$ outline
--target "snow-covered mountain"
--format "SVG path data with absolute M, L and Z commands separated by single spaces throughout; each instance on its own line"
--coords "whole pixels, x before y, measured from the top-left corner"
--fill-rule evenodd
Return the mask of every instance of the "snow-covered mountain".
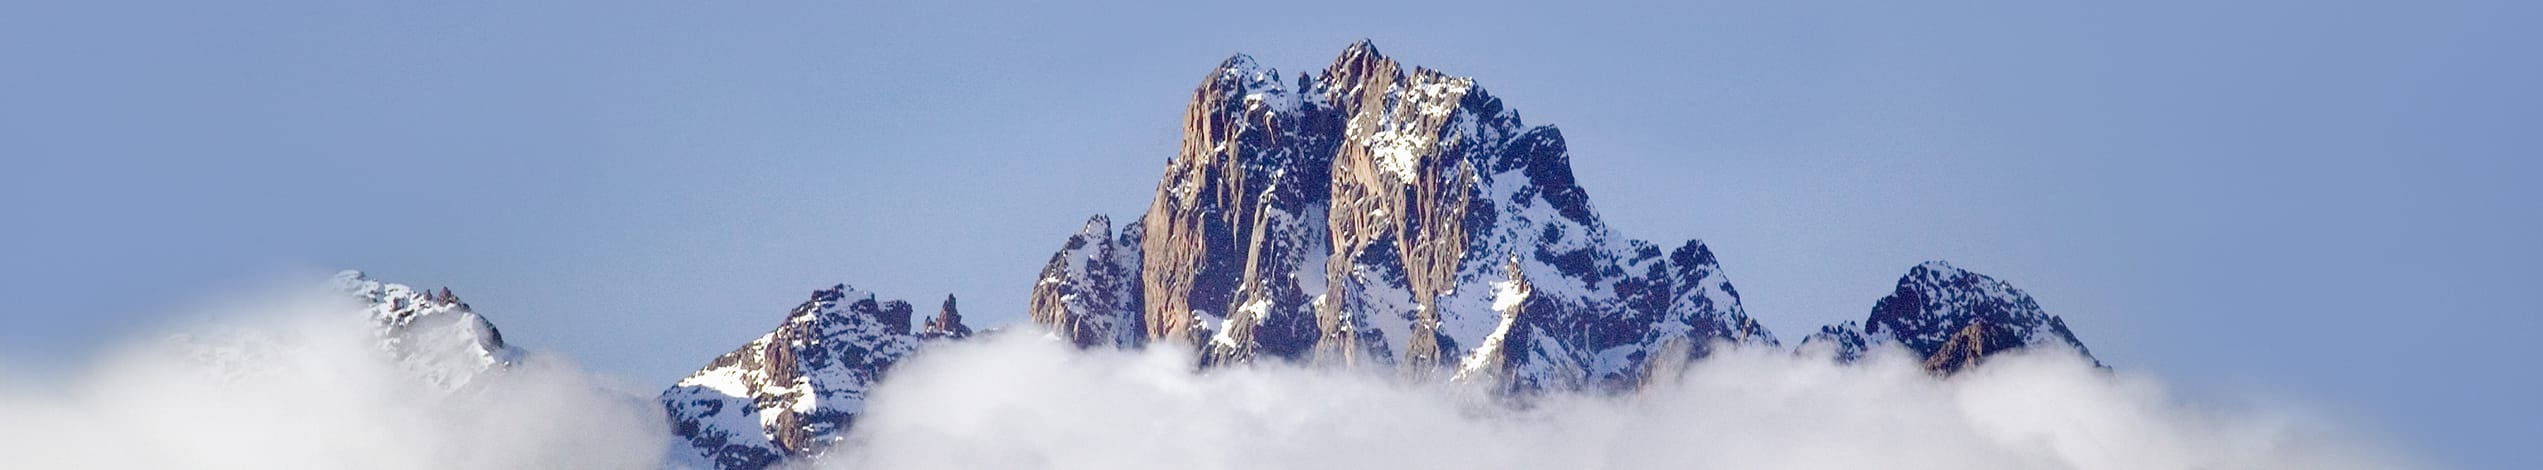
M 1532 126 L 1473 80 L 1418 67 L 1408 70 L 1363 40 L 1319 72 L 1285 75 L 1239 54 L 1206 75 L 1186 111 L 1183 149 L 1168 162 L 1148 213 L 1113 236 L 1100 216 L 1064 245 L 1034 287 L 1033 319 L 1076 336 L 1082 345 L 1194 347 L 1213 365 L 1266 359 L 1357 366 L 1395 367 L 1420 377 L 1457 375 L 1458 364 L 1494 364 L 1503 371 L 1470 371 L 1461 375 L 1502 377 L 1513 389 L 1624 388 L 1639 383 L 1653 366 L 1702 357 L 1717 343 L 1775 345 L 1775 337 L 1746 314 L 1721 265 L 1700 240 L 1668 245 L 1628 239 L 1605 226 L 1572 175 L 1563 135 L 1552 126 Z M 1513 316 L 1496 309 L 1495 283 L 1523 277 L 1534 289 Z M 1487 349 L 1484 343 L 1498 332 L 1508 339 Z
M 1166 164 L 1148 211 L 1124 225 L 1094 215 L 1052 255 L 1030 289 L 1029 319 L 1046 337 L 1088 348 L 1187 348 L 1213 368 L 1268 361 L 1396 370 L 1409 377 L 1472 382 L 1514 395 L 1564 391 L 1627 392 L 1724 347 L 1779 347 L 1777 337 L 1749 315 L 1711 248 L 1696 240 L 1667 245 L 1625 238 L 1607 228 L 1574 178 L 1562 133 L 1550 126 L 1530 126 L 1472 79 L 1400 65 L 1363 40 L 1318 72 L 1285 75 L 1238 54 L 1206 74 L 1186 110 L 1182 148 Z M 950 296 L 938 316 L 913 332 L 910 305 L 840 286 L 818 291 L 769 333 L 725 355 L 660 395 L 679 441 L 673 454 L 700 468 L 757 469 L 813 455 L 839 439 L 863 409 L 865 394 L 898 363 L 935 341 L 968 336 Z M 1934 262 L 1913 269 L 1865 322 L 1826 327 L 1803 342 L 1849 362 L 1874 347 L 1903 346 L 1945 373 L 1966 367 L 1984 356 L 2035 344 L 2083 345 L 2026 295 L 2001 281 Z
M 1859 324 L 1851 321 L 1825 327 L 1805 339 L 1799 348 L 1804 351 L 1824 351 L 1843 361 L 1853 361 L 1872 348 L 1896 344 L 1925 360 L 1926 367 L 1937 372 L 1955 372 L 1976 365 L 1984 356 L 2025 347 L 2048 345 L 2069 347 L 2088 358 L 2089 351 L 2059 317 L 2046 313 L 2031 296 L 2001 280 L 1957 268 L 1939 260 L 1918 265 L 1900 278 L 1893 293 L 1876 302 L 1868 319 Z
M 679 442 L 674 447 L 675 462 L 722 469 L 759 469 L 793 458 L 814 455 L 839 438 L 863 409 L 866 395 L 886 370 L 929 341 L 960 339 L 972 333 L 962 322 L 950 295 L 937 315 L 913 331 L 911 304 L 899 300 L 881 301 L 872 294 L 841 285 L 815 291 L 809 300 L 792 310 L 776 329 L 720 357 L 661 394 L 660 398 Z

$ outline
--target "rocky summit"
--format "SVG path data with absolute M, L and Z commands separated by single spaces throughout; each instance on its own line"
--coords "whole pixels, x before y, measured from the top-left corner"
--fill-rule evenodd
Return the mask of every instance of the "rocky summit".
M 1573 177 L 1562 133 L 1552 126 L 1532 126 L 1473 79 L 1400 64 L 1364 41 L 1351 46 L 1323 70 L 1287 76 L 1239 54 L 1205 75 L 1186 110 L 1182 149 L 1166 164 L 1148 212 L 1114 236 L 1101 215 L 1064 243 L 1033 288 L 1032 318 L 1088 346 L 1194 347 L 1210 366 L 1270 360 L 1358 367 L 1391 367 L 1413 376 L 1495 377 L 1512 390 L 1632 387 L 1653 367 L 1701 357 L 1718 344 L 1777 345 L 1776 337 L 1748 316 L 1721 265 L 1700 240 L 1667 245 L 1625 238 L 1607 228 Z M 1523 282 L 1533 289 L 1506 313 L 1496 283 Z M 1485 344 L 1495 334 L 1518 339 Z

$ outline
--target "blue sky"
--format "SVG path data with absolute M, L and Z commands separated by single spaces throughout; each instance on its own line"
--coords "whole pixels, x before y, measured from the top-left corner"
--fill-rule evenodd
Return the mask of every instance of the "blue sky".
M 1223 5 L 694 3 L 520 4 L 473 2 L 15 3 L 0 10 L 0 221 L 0 357 L 17 364 L 77 358 L 187 303 L 280 270 L 360 268 L 396 282 L 453 287 L 520 341 L 644 383 L 666 383 L 769 328 L 811 289 L 841 282 L 926 304 L 954 292 L 977 326 L 1018 320 L 1027 287 L 1052 250 L 1090 214 L 1135 217 L 1176 145 L 1184 98 L 1213 63 L 1240 51 L 1288 72 L 1316 69 L 1360 37 L 1401 60 L 1475 78 L 1534 122 L 1564 129 L 1580 180 L 1611 226 L 1638 239 L 1707 239 L 1757 317 L 1787 338 L 1863 314 L 1914 263 L 1937 258 L 2015 282 L 2068 322 L 2106 363 L 2161 374 L 2190 396 L 2288 398 L 2389 434 L 2443 462 L 2474 467 L 2533 466 L 2518 450 L 2543 436 L 2542 369 L 2520 358 L 2543 313 L 2531 297 L 2543 259 L 2543 90 L 2543 8 L 2510 2 L 2129 2 L 2125 4 L 1693 2 L 1661 9 L 1494 2 L 1385 6 L 1300 1 Z

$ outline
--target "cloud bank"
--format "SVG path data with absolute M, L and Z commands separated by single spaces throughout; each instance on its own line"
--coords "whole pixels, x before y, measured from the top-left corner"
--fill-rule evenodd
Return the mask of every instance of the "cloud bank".
M 2302 412 L 2188 404 L 2142 373 L 2096 369 L 2077 357 L 2050 352 L 2001 356 L 1968 373 L 1940 380 L 1894 350 L 1851 366 L 1777 350 L 1733 348 L 1635 394 L 1615 396 L 1550 395 L 1518 404 L 1464 385 L 1401 380 L 1386 372 L 1267 366 L 1194 372 L 1191 355 L 1168 351 L 1084 351 L 1028 334 L 1002 334 L 928 349 L 890 373 L 849 438 L 810 468 L 877 469 L 1774 469 L 1897 468 L 2144 469 L 2405 468 L 2421 466 Z M 0 468 L 141 469 L 652 469 L 672 445 L 660 409 L 645 386 L 620 386 L 560 358 L 538 354 L 453 390 L 433 384 L 382 352 L 351 305 L 298 298 L 212 314 L 222 319 L 135 343 L 60 381 L 0 374 Z
M 1616 397 L 1554 396 L 1516 407 L 1460 385 L 1398 381 L 1380 373 L 1269 367 L 1191 372 L 1189 356 L 1162 352 L 1080 352 L 1039 338 L 1007 335 L 930 351 L 897 369 L 877 392 L 854 433 L 822 468 L 1236 469 L 1348 468 L 1605 469 L 1777 469 L 1890 468 L 2142 469 L 2407 468 L 2416 465 L 2301 414 L 2267 410 L 2200 408 L 2175 401 L 2156 380 L 2136 373 L 2098 369 L 2071 354 L 2037 353 L 2002 356 L 1969 373 L 1938 380 L 1896 350 L 1848 367 L 1784 351 L 1749 348 L 1723 353 L 1637 394 Z
M 374 343 L 361 311 L 340 300 L 311 295 L 262 300 L 206 315 L 217 320 L 135 342 L 66 377 L 48 380 L 0 374 L 0 468 L 93 469 L 628 469 L 657 467 L 668 436 L 659 407 L 643 396 L 607 390 L 608 382 L 558 357 L 532 354 L 513 367 L 494 372 L 455 390 L 433 384 L 403 367 Z

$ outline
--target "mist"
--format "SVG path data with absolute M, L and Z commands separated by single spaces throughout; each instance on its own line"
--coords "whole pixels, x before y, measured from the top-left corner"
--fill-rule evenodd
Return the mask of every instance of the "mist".
M 1465 385 L 1398 380 L 1389 373 L 1272 366 L 1192 372 L 1192 357 L 1170 352 L 1083 351 L 1027 335 L 1005 335 L 932 350 L 897 369 L 876 393 L 860 423 L 823 468 L 1273 469 L 1318 468 L 1642 469 L 2011 468 L 2036 469 L 2409 468 L 2421 466 L 2322 417 L 2275 406 L 2195 405 L 2173 398 L 2158 380 L 2135 371 L 2101 369 L 2069 353 L 2046 351 L 1998 356 L 1976 370 L 1944 379 L 1929 375 L 1902 351 L 1885 351 L 1855 365 L 1765 348 L 1731 349 L 1639 392 L 1620 396 L 1554 395 L 1516 404 Z
M 403 367 L 374 341 L 362 312 L 348 302 L 312 292 L 293 292 L 235 302 L 187 317 L 195 320 L 141 336 L 60 376 L 0 373 L 0 468 L 127 469 L 630 469 L 658 467 L 668 432 L 650 395 L 628 393 L 625 386 L 557 356 L 533 352 L 512 366 L 487 372 L 461 387 L 440 386 Z

